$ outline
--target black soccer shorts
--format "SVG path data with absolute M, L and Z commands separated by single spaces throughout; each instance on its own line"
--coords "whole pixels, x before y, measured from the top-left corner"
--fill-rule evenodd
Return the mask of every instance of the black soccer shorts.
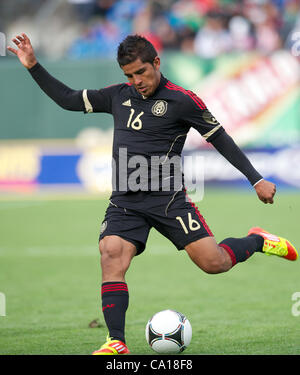
M 144 251 L 150 230 L 153 227 L 166 237 L 176 246 L 178 250 L 182 250 L 186 245 L 199 239 L 213 235 L 200 212 L 193 202 L 188 198 L 185 190 L 174 192 L 140 192 L 128 193 L 123 196 L 119 196 L 111 199 L 101 226 L 99 240 L 109 235 L 116 235 L 134 244 L 137 250 L 137 256 Z

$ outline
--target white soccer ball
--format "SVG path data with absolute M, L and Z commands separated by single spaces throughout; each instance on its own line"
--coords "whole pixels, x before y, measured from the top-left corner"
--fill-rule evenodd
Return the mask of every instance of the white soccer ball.
M 190 344 L 192 336 L 192 328 L 188 319 L 182 314 L 174 310 L 165 310 L 155 313 L 147 323 L 145 333 L 147 342 L 154 351 L 161 354 L 174 354 L 182 352 Z

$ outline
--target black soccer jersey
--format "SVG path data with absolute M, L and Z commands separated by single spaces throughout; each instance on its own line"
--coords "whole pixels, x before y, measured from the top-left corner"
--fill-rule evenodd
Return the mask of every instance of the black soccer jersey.
M 191 91 L 185 89 L 172 83 L 162 75 L 159 85 L 152 96 L 145 98 L 137 92 L 133 85 L 126 83 L 114 85 L 98 90 L 83 90 L 83 97 L 86 113 L 103 112 L 112 114 L 114 119 L 113 160 L 113 195 L 118 195 L 128 191 L 147 190 L 164 190 L 168 188 L 168 184 L 164 185 L 162 180 L 170 180 L 170 189 L 176 189 L 174 175 L 180 173 L 182 184 L 183 176 L 177 163 L 181 156 L 182 150 L 190 127 L 194 127 L 208 142 L 224 130 L 217 120 L 213 117 L 201 99 Z M 169 176 L 162 174 L 162 167 L 168 159 L 171 172 Z
M 207 109 L 201 99 L 192 92 L 184 89 L 170 82 L 162 76 L 158 87 L 151 97 L 144 98 L 129 84 L 114 85 L 100 90 L 73 90 L 49 74 L 40 64 L 37 63 L 28 71 L 43 91 L 59 105 L 66 110 L 90 112 L 106 112 L 113 115 L 115 128 L 113 150 L 113 195 L 120 195 L 128 191 L 179 191 L 178 185 L 183 188 L 183 177 L 179 163 L 186 136 L 191 126 L 198 130 L 207 141 L 212 143 L 215 149 L 222 155 L 236 168 L 247 177 L 250 183 L 254 186 L 263 178 L 236 144 Z

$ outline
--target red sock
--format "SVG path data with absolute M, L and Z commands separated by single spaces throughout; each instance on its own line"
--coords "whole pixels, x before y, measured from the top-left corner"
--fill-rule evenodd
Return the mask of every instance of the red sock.
M 237 263 L 242 262 L 248 259 L 254 252 L 258 252 L 262 251 L 264 240 L 261 236 L 257 235 L 252 235 L 242 238 L 228 238 L 220 242 L 219 246 L 223 248 L 230 256 L 232 261 L 232 267 Z

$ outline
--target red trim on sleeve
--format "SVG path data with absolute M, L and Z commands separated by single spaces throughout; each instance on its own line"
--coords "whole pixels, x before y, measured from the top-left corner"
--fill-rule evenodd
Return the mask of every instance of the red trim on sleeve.
M 206 109 L 206 105 L 204 103 L 196 94 L 189 90 L 185 90 L 185 89 L 168 81 L 165 87 L 170 90 L 179 91 L 187 95 L 196 103 L 199 108 L 203 110 Z

